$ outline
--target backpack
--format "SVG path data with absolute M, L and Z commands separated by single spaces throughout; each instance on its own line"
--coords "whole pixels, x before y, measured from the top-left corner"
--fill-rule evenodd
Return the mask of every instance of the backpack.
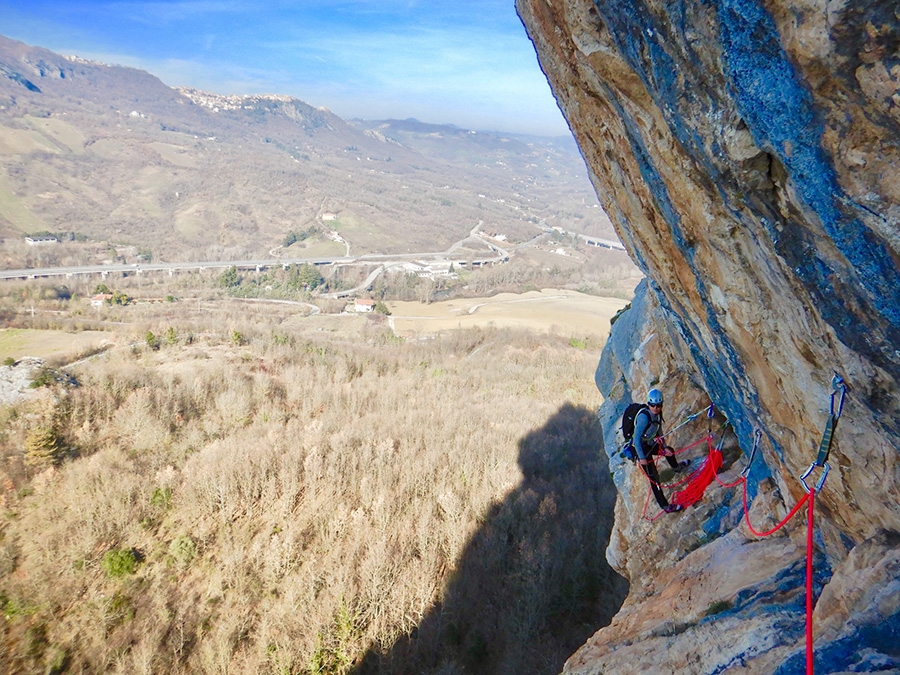
M 626 407 L 623 417 L 621 427 L 624 439 L 629 442 L 632 441 L 634 430 L 636 415 L 642 410 L 648 410 L 648 406 L 646 404 L 638 403 L 632 403 Z
M 638 457 L 637 453 L 633 445 L 633 436 L 636 416 L 642 410 L 648 410 L 648 405 L 640 403 L 631 403 L 626 409 L 623 415 L 621 427 L 625 441 L 620 453 L 622 457 L 636 463 Z

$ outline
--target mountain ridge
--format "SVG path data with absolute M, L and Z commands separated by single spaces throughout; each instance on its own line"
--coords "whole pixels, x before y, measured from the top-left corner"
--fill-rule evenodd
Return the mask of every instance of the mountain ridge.
M 414 250 L 459 240 L 479 222 L 521 243 L 540 231 L 537 224 L 560 225 L 569 231 L 613 238 L 613 231 L 591 188 L 581 156 L 572 140 L 464 131 L 454 128 L 393 121 L 345 121 L 328 111 L 283 94 L 232 96 L 169 87 L 147 72 L 127 67 L 99 65 L 0 37 L 0 216 L 6 259 L 27 254 L 16 243 L 24 233 L 73 231 L 93 242 L 137 246 L 165 259 L 239 259 L 268 254 L 291 232 L 316 227 L 324 233 L 323 214 L 335 214 L 334 225 L 359 253 Z

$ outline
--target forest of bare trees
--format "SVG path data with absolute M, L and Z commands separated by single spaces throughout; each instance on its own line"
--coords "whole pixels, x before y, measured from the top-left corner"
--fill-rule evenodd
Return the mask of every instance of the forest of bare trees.
M 0 658 L 7 672 L 163 673 L 554 673 L 585 638 L 610 619 L 624 596 L 624 585 L 603 559 L 615 502 L 595 417 L 599 398 L 591 380 L 598 353 L 564 337 L 495 329 L 452 331 L 421 341 L 400 340 L 374 315 L 354 334 L 298 334 L 264 313 L 241 308 L 239 313 L 209 310 L 166 323 L 124 325 L 120 345 L 70 368 L 46 367 L 35 396 L 4 409 L 0 435 L 0 610 Z

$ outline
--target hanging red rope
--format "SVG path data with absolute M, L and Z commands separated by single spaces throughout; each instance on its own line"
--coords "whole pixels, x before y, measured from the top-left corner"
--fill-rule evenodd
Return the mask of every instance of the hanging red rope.
M 806 657 L 807 675 L 814 675 L 813 625 L 813 557 L 814 547 L 813 538 L 814 532 L 814 507 L 815 489 L 811 489 L 807 495 L 808 499 L 807 540 L 806 583 Z
M 717 474 L 722 465 L 723 461 L 721 450 L 713 446 L 711 434 L 690 445 L 675 451 L 676 456 L 705 443 L 708 449 L 707 456 L 697 469 L 677 482 L 660 485 L 660 487 L 670 490 L 683 486 L 683 488 L 674 492 L 669 502 L 686 508 L 695 504 L 703 498 L 706 488 L 717 478 Z M 651 518 L 646 518 L 646 512 L 652 490 L 648 490 L 647 499 L 645 503 L 643 517 L 651 522 L 660 516 L 662 512 Z
M 693 505 L 702 499 L 706 489 L 716 478 L 718 471 L 722 467 L 723 460 L 721 451 L 712 446 L 712 436 L 707 436 L 706 440 L 708 447 L 708 455 L 698 469 L 692 472 L 687 483 L 683 489 L 674 493 L 670 501 L 685 508 Z

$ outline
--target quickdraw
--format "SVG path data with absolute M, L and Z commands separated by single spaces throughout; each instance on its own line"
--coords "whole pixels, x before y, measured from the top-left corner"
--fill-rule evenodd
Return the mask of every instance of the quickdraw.
M 832 388 L 830 410 L 830 415 L 820 443 L 818 455 L 816 459 L 798 479 L 808 495 L 811 488 L 807 485 L 806 480 L 816 468 L 821 468 L 822 472 L 815 486 L 816 493 L 821 490 L 831 469 L 827 461 L 831 450 L 834 432 L 843 409 L 847 388 L 843 378 L 836 372 L 832 380 Z
M 753 461 L 760 444 L 762 434 L 761 430 L 757 429 L 754 434 L 754 439 L 753 443 L 747 464 L 741 472 L 739 477 L 746 479 L 749 474 Z

